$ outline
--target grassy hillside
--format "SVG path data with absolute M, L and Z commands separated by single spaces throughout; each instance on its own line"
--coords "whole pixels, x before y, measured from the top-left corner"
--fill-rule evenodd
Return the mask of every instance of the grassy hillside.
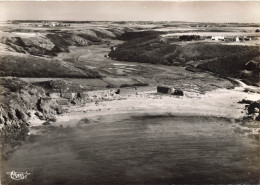
M 32 55 L 41 56 L 55 56 L 61 52 L 69 52 L 69 46 L 86 46 L 96 44 L 100 44 L 105 43 L 109 40 L 114 39 L 119 35 L 125 32 L 124 28 L 119 29 L 115 28 L 106 29 L 92 28 L 93 29 L 77 30 L 70 31 L 66 30 L 47 30 L 39 32 L 39 30 L 16 29 L 7 34 L 0 35 L 0 44 L 5 45 L 10 48 L 16 52 L 21 53 L 28 53 Z
M 11 54 L 7 54 L 1 53 L 0 58 L 0 76 L 5 76 L 28 77 L 56 77 L 79 78 L 94 78 L 99 77 L 99 74 L 89 69 L 85 69 L 83 70 L 76 67 L 69 63 L 63 61 L 51 59 L 46 59 L 41 57 L 37 57 L 26 54 L 17 54 L 15 55 Z
M 240 72 L 246 69 L 246 63 L 253 59 L 260 66 L 260 61 L 258 56 L 260 56 L 260 50 L 259 46 L 226 45 L 218 43 L 200 42 L 200 41 L 188 43 L 189 42 L 173 42 L 169 44 L 161 39 L 158 32 L 148 33 L 141 32 L 140 34 L 135 33 L 131 34 L 129 33 L 122 35 L 122 39 L 126 40 L 126 42 L 118 46 L 115 51 L 111 51 L 110 56 L 115 59 L 125 61 L 129 61 L 155 64 L 178 65 L 186 66 L 192 61 L 198 65 L 192 66 L 200 69 L 210 71 L 218 74 L 224 77 L 231 77 L 242 78 L 246 82 L 252 84 L 257 84 L 260 80 L 259 71 L 259 67 L 251 70 L 249 75 L 243 76 Z M 135 39 L 134 36 L 140 36 Z

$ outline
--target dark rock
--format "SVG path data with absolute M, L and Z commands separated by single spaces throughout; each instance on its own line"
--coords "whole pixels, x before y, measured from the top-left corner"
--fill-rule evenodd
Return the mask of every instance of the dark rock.
M 243 99 L 237 103 L 242 104 L 250 104 L 254 102 L 255 101 Z
M 79 91 L 76 96 L 76 98 L 81 98 L 81 93 Z
M 157 92 L 160 93 L 166 94 L 170 94 L 174 92 L 174 88 L 169 86 L 157 86 Z
M 76 98 L 85 99 L 89 97 L 88 93 L 83 92 L 79 92 L 79 94 L 78 92 Z
M 55 110 L 57 114 L 62 114 L 63 113 L 63 109 L 60 107 L 56 107 Z
M 40 112 L 36 111 L 38 112 L 35 112 L 35 114 L 40 120 L 44 120 L 45 119 L 44 115 Z
M 184 96 L 184 92 L 181 90 L 173 90 L 175 91 L 171 94 L 173 95 L 180 96 Z
M 114 93 L 116 94 L 120 94 L 120 89 L 119 89 Z
M 249 90 L 250 89 L 246 88 L 245 87 L 244 92 L 249 92 Z
M 41 98 L 39 99 L 38 100 L 36 104 L 37 110 L 41 112 L 44 110 L 41 108 L 41 100 L 42 102 Z
M 74 100 L 72 100 L 69 102 L 73 105 L 76 105 L 78 103 Z
M 17 118 L 25 122 L 28 120 L 28 117 L 25 113 L 18 109 L 16 109 L 15 112 Z
M 248 114 L 250 114 L 257 113 L 255 112 L 256 108 L 260 110 L 260 101 L 258 101 L 251 103 L 248 107 Z
M 122 88 L 128 87 L 139 86 L 147 86 L 150 84 L 146 83 L 138 82 L 140 83 L 130 84 L 123 84 L 119 87 Z

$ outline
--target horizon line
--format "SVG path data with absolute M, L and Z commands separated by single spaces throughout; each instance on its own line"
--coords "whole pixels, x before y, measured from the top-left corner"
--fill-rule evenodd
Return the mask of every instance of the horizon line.
M 72 20 L 64 19 L 66 20 L 58 19 L 25 19 L 12 19 L 8 20 L 4 20 L 0 21 L 1 22 L 6 22 L 19 21 L 23 22 L 28 21 L 42 22 L 46 21 L 46 22 L 50 21 L 63 22 L 173 22 L 190 23 L 215 23 L 232 24 L 236 23 L 241 24 L 260 24 L 260 22 L 231 22 L 233 21 L 226 22 L 222 22 L 200 21 L 177 21 L 171 20 L 173 21 L 167 20 L 162 20 L 158 21 L 150 20 Z

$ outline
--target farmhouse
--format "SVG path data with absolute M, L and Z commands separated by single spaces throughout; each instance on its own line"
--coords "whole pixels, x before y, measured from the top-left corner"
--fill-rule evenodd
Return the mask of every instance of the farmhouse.
M 52 21 L 51 26 L 55 27 L 61 25 L 57 22 L 53 22 Z
M 213 40 L 220 41 L 218 40 L 224 41 L 225 37 L 223 36 L 213 36 L 212 35 L 211 40 Z
M 239 37 L 235 37 L 235 41 L 238 42 L 240 40 Z

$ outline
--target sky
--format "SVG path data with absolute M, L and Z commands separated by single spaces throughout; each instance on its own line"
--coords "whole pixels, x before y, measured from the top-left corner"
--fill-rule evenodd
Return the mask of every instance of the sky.
M 69 20 L 92 21 L 180 21 L 203 22 L 241 22 L 260 23 L 260 1 L 193 1 L 123 1 L 78 1 L 74 2 L 70 1 L 35 1 L 31 2 L 25 1 L 0 1 L 0 21 L 11 20 Z

